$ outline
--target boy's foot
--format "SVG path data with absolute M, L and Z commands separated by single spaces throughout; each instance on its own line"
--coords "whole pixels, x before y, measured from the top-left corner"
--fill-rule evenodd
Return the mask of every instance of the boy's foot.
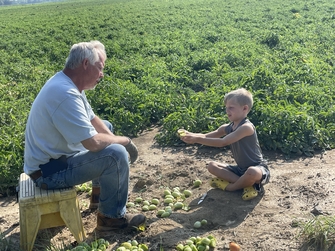
M 228 181 L 222 179 L 214 178 L 212 179 L 211 179 L 209 183 L 210 183 L 210 186 L 214 188 L 218 188 L 224 190 L 225 190 L 225 189 L 229 183 Z
M 255 186 L 251 186 L 244 188 L 242 196 L 243 201 L 244 200 L 250 200 L 255 198 L 256 196 L 257 198 L 258 193 L 254 187 Z
M 145 224 L 146 220 L 146 216 L 145 216 L 141 214 L 126 214 L 124 217 L 120 218 L 110 218 L 98 213 L 97 216 L 97 230 L 102 231 L 106 231 L 124 229 L 129 228 L 127 229 L 140 227 L 141 225 Z

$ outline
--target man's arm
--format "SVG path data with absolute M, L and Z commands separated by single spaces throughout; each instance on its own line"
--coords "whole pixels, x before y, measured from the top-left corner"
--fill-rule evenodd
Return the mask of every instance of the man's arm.
M 112 133 L 103 122 L 101 119 L 96 116 L 90 121 L 98 133 L 92 137 L 81 142 L 86 149 L 93 152 L 97 152 L 103 149 L 109 145 L 115 143 L 117 143 L 125 146 L 130 143 L 130 139 L 127 137 L 121 136 L 117 136 Z
M 95 116 L 91 121 L 91 123 L 95 129 L 98 133 L 102 133 L 114 135 L 105 124 L 99 117 Z

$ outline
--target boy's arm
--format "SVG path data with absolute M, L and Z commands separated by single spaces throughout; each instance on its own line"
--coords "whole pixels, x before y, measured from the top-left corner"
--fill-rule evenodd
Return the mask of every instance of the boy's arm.
M 201 138 L 219 138 L 225 135 L 226 135 L 225 130 L 225 128 L 230 124 L 224 124 L 217 129 L 213 131 L 206 134 L 200 133 L 193 133 L 185 130 L 185 136 L 189 136 Z M 183 137 L 180 138 L 183 139 Z
M 217 130 L 210 132 L 206 134 L 205 133 L 205 138 L 220 138 L 225 135 L 226 135 L 226 128 L 230 125 L 228 124 L 223 124 L 225 125 L 221 125 Z
M 182 137 L 182 140 L 186 143 L 192 144 L 196 143 L 208 146 L 219 147 L 223 147 L 231 144 L 236 142 L 245 137 L 248 136 L 252 135 L 254 132 L 254 128 L 251 126 L 253 125 L 245 124 L 241 126 L 237 129 L 237 130 L 227 135 L 223 138 L 198 137 L 197 135 L 192 135 L 186 134 L 186 136 Z

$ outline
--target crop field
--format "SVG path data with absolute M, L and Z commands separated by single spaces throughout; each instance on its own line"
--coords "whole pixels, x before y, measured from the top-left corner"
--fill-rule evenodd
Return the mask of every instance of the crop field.
M 288 156 L 297 154 L 311 156 L 316 151 L 334 148 L 335 136 L 334 80 L 335 48 L 334 40 L 335 22 L 335 9 L 332 1 L 250 0 L 246 1 L 220 0 L 94 0 L 11 6 L 0 7 L 0 143 L 0 192 L 5 193 L 9 187 L 15 185 L 18 174 L 22 171 L 25 123 L 33 100 L 47 79 L 63 68 L 66 57 L 72 44 L 82 41 L 98 40 L 105 44 L 108 56 L 106 63 L 104 79 L 95 90 L 86 92 L 98 116 L 112 121 L 118 134 L 136 137 L 139 133 L 153 125 L 160 125 L 161 129 L 155 140 L 162 145 L 174 145 L 180 143 L 175 131 L 179 128 L 185 128 L 191 131 L 207 132 L 227 121 L 222 99 L 226 92 L 243 87 L 253 92 L 255 104 L 249 116 L 257 128 L 261 145 L 264 150 L 280 151 Z

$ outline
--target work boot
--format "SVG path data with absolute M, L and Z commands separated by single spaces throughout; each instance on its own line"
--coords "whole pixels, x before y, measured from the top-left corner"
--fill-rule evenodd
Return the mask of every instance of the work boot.
M 102 231 L 116 230 L 128 228 L 136 228 L 140 226 L 145 224 L 146 218 L 144 215 L 140 214 L 126 214 L 124 217 L 120 218 L 110 218 L 98 213 L 97 216 L 97 230 Z
M 99 202 L 100 191 L 100 187 L 92 187 L 92 191 L 90 201 L 89 209 L 94 210 L 96 210 L 98 208 Z

